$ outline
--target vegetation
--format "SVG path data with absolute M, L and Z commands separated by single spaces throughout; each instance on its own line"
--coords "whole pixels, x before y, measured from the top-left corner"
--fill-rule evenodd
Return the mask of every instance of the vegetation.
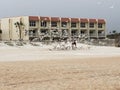
M 2 40 L 2 30 L 0 28 L 0 40 Z
M 23 38 L 22 35 L 22 28 L 24 25 L 21 21 L 20 22 L 16 22 L 15 25 L 17 29 L 18 27 L 19 33 L 19 39 L 21 42 Z
M 0 28 L 0 34 L 2 34 L 2 30 Z
M 110 34 L 107 35 L 107 38 L 111 39 L 115 39 L 115 45 L 116 47 L 120 47 L 120 33 L 117 33 L 116 30 L 113 30 L 111 34 L 111 31 Z

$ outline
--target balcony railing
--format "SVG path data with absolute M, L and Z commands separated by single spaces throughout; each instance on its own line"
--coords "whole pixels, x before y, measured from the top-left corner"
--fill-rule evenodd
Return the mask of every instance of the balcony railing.
M 98 34 L 99 37 L 105 37 L 105 34 Z
M 78 35 L 76 34 L 72 35 L 70 36 L 72 37 L 78 37 Z
M 89 34 L 90 37 L 96 37 L 98 35 L 96 34 Z
M 29 37 L 37 37 L 37 35 L 35 34 L 29 34 Z

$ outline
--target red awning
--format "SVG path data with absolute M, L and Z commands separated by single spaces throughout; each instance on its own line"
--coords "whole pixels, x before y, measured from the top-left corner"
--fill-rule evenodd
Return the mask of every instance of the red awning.
M 71 18 L 71 22 L 77 22 L 75 23 L 79 22 L 79 18 Z
M 39 20 L 38 16 L 29 16 L 29 20 L 32 21 L 39 21 Z
M 51 17 L 51 21 L 55 22 L 59 22 L 60 20 L 60 18 L 58 17 Z
M 43 21 L 50 21 L 50 18 L 48 17 L 40 17 L 40 20 Z
M 61 22 L 70 22 L 70 19 L 68 18 L 61 18 Z
M 80 22 L 84 23 L 88 23 L 88 19 L 80 19 Z
M 97 23 L 97 20 L 95 19 L 89 19 L 89 22 L 92 23 Z
M 105 20 L 103 19 L 98 19 L 98 23 L 100 23 L 105 24 Z

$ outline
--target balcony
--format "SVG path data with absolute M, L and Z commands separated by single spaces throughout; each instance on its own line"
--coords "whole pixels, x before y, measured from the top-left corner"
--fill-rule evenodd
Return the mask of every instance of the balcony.
M 98 34 L 98 37 L 105 37 L 105 34 Z
M 88 35 L 91 37 L 97 37 L 97 34 L 93 33 Z
M 50 24 L 52 30 L 59 29 L 59 22 L 51 22 L 51 26 Z
M 87 29 L 88 24 L 86 23 L 80 23 L 80 28 L 83 29 Z
M 101 32 L 99 29 L 98 33 L 98 37 L 105 37 L 105 33 L 102 29 Z
M 78 28 L 78 23 L 71 23 L 71 28 L 74 29 L 78 29 L 79 27 Z
M 50 37 L 49 30 L 47 29 L 41 29 L 40 32 L 40 36 L 49 37 Z
M 71 37 L 78 37 L 78 30 L 71 30 Z
M 90 23 L 89 26 L 90 29 L 96 29 L 97 28 L 97 24 L 93 23 Z
M 38 28 L 38 21 L 29 21 L 29 27 L 32 28 Z
M 60 37 L 60 32 L 57 30 L 51 30 L 51 37 Z
M 90 30 L 89 32 L 89 36 L 92 37 L 97 37 L 97 35 L 96 30 Z
M 94 29 L 97 27 L 97 20 L 95 19 L 89 19 L 89 28 Z
M 50 37 L 50 34 L 48 33 L 41 33 L 40 36 L 45 37 Z
M 61 28 L 64 29 L 69 29 L 69 27 L 68 23 L 61 23 Z
M 38 35 L 38 34 L 37 30 L 30 30 L 29 33 L 29 37 L 37 37 Z
M 33 34 L 29 34 L 29 37 L 37 37 L 37 36 L 34 32 Z
M 69 35 L 69 34 L 68 30 L 62 30 L 62 37 L 68 37 Z

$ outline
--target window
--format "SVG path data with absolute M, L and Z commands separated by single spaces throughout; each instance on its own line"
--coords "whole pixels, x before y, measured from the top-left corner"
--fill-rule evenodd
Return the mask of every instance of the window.
M 94 28 L 94 23 L 90 23 L 89 26 L 90 28 Z
M 46 21 L 42 21 L 41 23 L 41 27 L 47 27 L 47 22 Z
M 29 26 L 34 26 L 35 28 L 36 24 L 36 21 L 30 21 L 29 24 Z
M 81 23 L 80 27 L 81 26 L 83 28 L 87 27 L 86 26 L 85 23 Z
M 57 27 L 57 22 L 51 22 L 51 27 Z
M 103 28 L 103 27 L 102 23 L 98 23 L 98 28 Z
M 66 27 L 67 26 L 67 22 L 62 22 L 62 27 Z
M 71 27 L 76 27 L 76 23 L 71 23 Z

